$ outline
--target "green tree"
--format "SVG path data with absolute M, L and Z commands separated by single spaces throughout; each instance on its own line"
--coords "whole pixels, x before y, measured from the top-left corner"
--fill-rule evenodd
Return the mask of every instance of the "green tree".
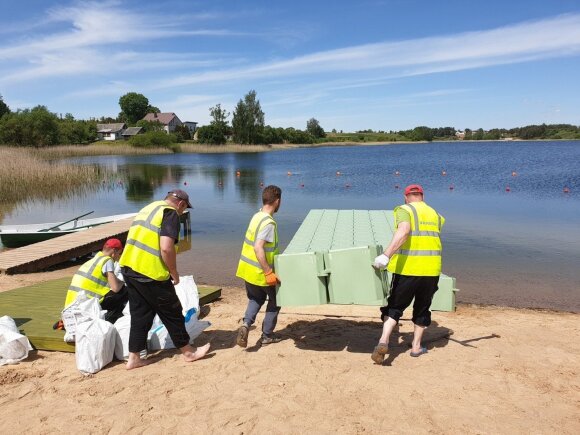
M 262 143 L 264 140 L 263 134 L 264 128 L 264 113 L 261 109 L 260 103 L 256 98 L 256 91 L 252 90 L 244 96 L 244 101 L 240 99 L 234 111 L 232 122 L 234 141 L 243 144 L 251 144 Z
M 134 92 L 130 92 L 120 97 L 119 104 L 127 123 L 134 125 L 148 113 L 149 105 L 149 100 L 144 95 Z
M 431 128 L 424 126 L 418 126 L 413 129 L 410 135 L 410 138 L 415 141 L 432 141 L 433 137 L 433 132 Z
M 37 106 L 32 109 L 27 109 L 13 113 L 5 114 L 0 120 L 0 141 L 3 143 L 24 146 L 32 146 L 39 147 L 59 144 L 59 118 L 53 113 L 49 112 L 45 106 Z
M 0 95 L 0 117 L 1 119 L 4 114 L 12 113 L 11 112 L 8 106 L 3 100 L 3 98 L 1 94 Z
M 319 121 L 314 118 L 312 118 L 307 121 L 306 130 L 306 131 L 310 134 L 315 138 L 324 138 L 326 135 L 323 128 L 320 126 Z

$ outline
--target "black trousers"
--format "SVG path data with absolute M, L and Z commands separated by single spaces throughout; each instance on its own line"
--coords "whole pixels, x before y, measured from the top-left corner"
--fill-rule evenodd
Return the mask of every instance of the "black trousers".
M 104 319 L 111 323 L 115 323 L 119 318 L 123 316 L 122 312 L 126 305 L 129 299 L 128 292 L 126 285 L 117 293 L 110 291 L 104 296 L 103 300 L 100 304 L 102 309 L 107 311 Z
M 129 352 L 138 353 L 147 348 L 147 339 L 148 333 L 152 326 L 155 314 L 159 315 L 160 319 L 165 326 L 176 348 L 181 348 L 189 343 L 190 338 L 185 328 L 185 320 L 182 313 L 182 306 L 176 294 L 172 280 L 143 282 L 124 275 L 128 289 L 131 319 L 131 325 L 129 339 Z
M 387 316 L 398 322 L 404 311 L 411 303 L 414 297 L 412 322 L 417 325 L 426 327 L 431 324 L 431 315 L 430 308 L 433 296 L 438 289 L 438 284 L 439 276 L 410 276 L 393 274 L 390 296 L 387 301 L 387 306 L 381 308 L 381 320 Z

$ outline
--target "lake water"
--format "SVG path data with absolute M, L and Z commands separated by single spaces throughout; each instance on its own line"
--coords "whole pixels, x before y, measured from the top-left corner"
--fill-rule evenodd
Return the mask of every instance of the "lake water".
M 79 164 L 99 164 L 116 175 L 105 181 L 93 194 L 73 195 L 65 201 L 30 202 L 17 205 L 5 218 L 3 223 L 26 223 L 64 220 L 94 209 L 93 217 L 136 211 L 152 200 L 162 199 L 168 190 L 178 187 L 188 191 L 193 202 L 191 247 L 178 256 L 180 274 L 193 274 L 198 282 L 225 285 L 239 285 L 235 270 L 243 236 L 250 217 L 260 207 L 261 183 L 279 185 L 283 191 L 282 205 L 277 217 L 283 249 L 311 208 L 357 209 L 391 209 L 403 202 L 402 188 L 409 183 L 421 183 L 426 191 L 425 201 L 445 216 L 443 272 L 457 278 L 458 301 L 514 306 L 551 308 L 580 312 L 580 142 L 501 142 L 412 144 L 301 149 L 251 154 L 187 154 L 140 156 L 112 156 L 75 159 Z M 570 193 L 562 192 L 568 186 Z

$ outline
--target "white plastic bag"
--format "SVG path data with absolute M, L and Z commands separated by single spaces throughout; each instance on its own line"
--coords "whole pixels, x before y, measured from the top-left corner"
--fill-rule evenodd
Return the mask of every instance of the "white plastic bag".
M 194 281 L 193 276 L 189 275 L 190 276 L 184 276 L 179 278 L 180 282 L 175 287 L 176 293 L 182 305 L 182 313 L 185 318 L 186 322 L 190 320 L 194 314 L 199 312 L 199 295 L 197 286 Z
M 19 333 L 19 331 L 13 319 L 8 316 L 0 317 L 0 366 L 7 364 L 15 364 L 28 357 L 28 352 L 33 350 L 27 337 Z
M 117 331 L 112 324 L 100 318 L 96 318 L 80 323 L 76 324 L 76 338 L 75 355 L 77 367 L 82 374 L 93 374 L 99 371 L 113 360 L 117 338 Z
M 74 342 L 77 325 L 92 319 L 104 319 L 106 311 L 101 309 L 99 302 L 97 298 L 89 298 L 84 291 L 79 291 L 75 300 L 62 311 L 61 315 L 66 333 L 64 339 L 67 342 Z
M 176 348 L 165 326 L 161 322 L 155 323 L 149 332 L 148 337 L 148 349 L 152 351 L 164 349 L 171 349 Z M 185 323 L 185 327 L 190 337 L 189 344 L 192 344 L 197 337 L 208 327 L 212 324 L 207 321 L 200 321 L 195 314 L 189 321 Z
M 130 333 L 131 317 L 127 314 L 117 320 L 113 326 L 116 330 L 118 334 L 115 349 L 115 358 L 119 360 L 126 360 L 129 355 L 129 337 Z

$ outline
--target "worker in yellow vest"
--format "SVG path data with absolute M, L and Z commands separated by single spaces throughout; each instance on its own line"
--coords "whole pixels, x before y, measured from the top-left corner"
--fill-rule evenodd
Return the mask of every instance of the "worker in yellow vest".
M 405 204 L 394 209 L 396 230 L 390 243 L 383 253 L 375 258 L 373 266 L 379 269 L 387 268 L 392 274 L 391 292 L 386 307 L 382 307 L 383 333 L 371 356 L 372 360 L 377 364 L 382 364 L 388 349 L 388 341 L 391 333 L 405 310 L 414 299 L 412 320 L 414 324 L 414 334 L 410 356 L 417 357 L 428 352 L 421 342 L 424 330 L 431 324 L 431 316 L 430 307 L 433 296 L 437 290 L 441 267 L 442 244 L 440 238 L 440 233 L 445 220 L 442 216 L 424 202 L 424 190 L 419 184 L 413 184 L 404 188 Z
M 263 207 L 252 218 L 246 231 L 236 275 L 244 280 L 248 299 L 249 299 L 242 326 L 238 330 L 237 345 L 246 348 L 248 340 L 249 330 L 263 304 L 268 300 L 265 317 L 262 327 L 262 336 L 258 343 L 262 345 L 267 345 L 281 341 L 281 338 L 273 334 L 280 308 L 276 302 L 276 284 L 280 281 L 274 271 L 274 256 L 278 254 L 278 238 L 277 225 L 273 215 L 279 210 L 282 190 L 278 187 L 271 185 L 264 188 L 262 195 Z
M 148 333 L 157 314 L 166 328 L 176 348 L 180 349 L 186 362 L 191 362 L 204 357 L 209 349 L 209 344 L 196 349 L 189 344 L 190 338 L 185 328 L 185 322 L 180 302 L 173 286 L 179 283 L 179 275 L 177 269 L 176 254 L 180 231 L 180 216 L 187 208 L 191 208 L 188 194 L 179 188 L 169 192 L 164 200 L 153 202 L 142 209 L 135 218 L 130 228 L 123 254 L 120 259 L 121 270 L 128 288 L 131 322 L 129 340 L 129 356 L 126 369 L 134 369 L 148 364 L 150 360 L 141 359 L 140 352 L 146 349 Z
M 114 273 L 115 269 L 114 262 L 119 260 L 123 247 L 121 241 L 115 238 L 106 241 L 101 251 L 81 266 L 73 277 L 66 296 L 65 303 L 65 308 L 75 301 L 79 291 L 84 291 L 87 296 L 98 298 L 102 309 L 107 311 L 104 319 L 113 323 L 123 315 L 122 312 L 128 301 L 128 293 L 123 281 L 118 279 Z

